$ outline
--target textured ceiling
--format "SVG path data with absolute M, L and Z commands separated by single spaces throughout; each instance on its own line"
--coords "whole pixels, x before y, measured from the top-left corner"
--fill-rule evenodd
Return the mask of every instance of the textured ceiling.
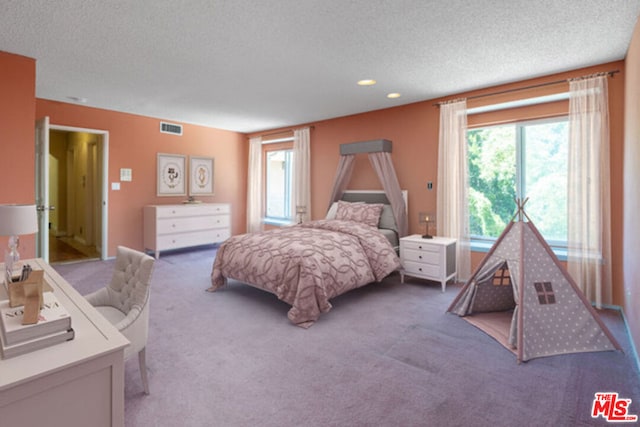
M 36 97 L 74 103 L 69 97 L 86 98 L 85 105 L 243 132 L 271 129 L 400 105 L 621 59 L 625 57 L 636 20 L 640 12 L 640 0 L 475 0 L 252 0 L 97 0 L 0 0 L 0 50 L 36 58 Z M 355 81 L 366 78 L 376 79 L 378 84 L 371 87 L 358 87 Z M 385 98 L 389 91 L 403 94 L 395 100 Z

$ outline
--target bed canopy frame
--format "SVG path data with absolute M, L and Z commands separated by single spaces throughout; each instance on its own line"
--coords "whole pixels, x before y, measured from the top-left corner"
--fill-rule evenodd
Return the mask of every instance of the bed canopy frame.
M 341 199 L 350 180 L 356 154 L 367 153 L 372 166 L 381 182 L 392 209 L 400 237 L 406 236 L 408 232 L 407 216 L 406 207 L 391 157 L 392 141 L 384 139 L 373 140 L 342 144 L 340 146 L 340 157 L 329 205 Z

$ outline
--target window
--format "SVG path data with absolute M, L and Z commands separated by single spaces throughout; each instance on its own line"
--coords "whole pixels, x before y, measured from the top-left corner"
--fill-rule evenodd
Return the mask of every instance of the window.
M 292 149 L 281 149 L 281 150 L 266 151 L 266 214 L 267 220 L 286 222 L 293 220 L 293 216 L 291 203 L 292 163 Z
M 525 207 L 525 211 L 548 242 L 555 246 L 566 246 L 567 236 L 567 215 L 568 117 L 558 118 L 471 129 L 467 131 L 468 150 L 470 234 L 474 240 L 493 240 L 500 235 L 516 211 L 515 198 L 530 198 Z

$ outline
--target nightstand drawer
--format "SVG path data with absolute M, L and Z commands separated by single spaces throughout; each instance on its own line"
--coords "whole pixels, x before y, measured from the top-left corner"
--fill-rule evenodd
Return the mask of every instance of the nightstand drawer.
M 436 252 L 422 251 L 411 249 L 407 249 L 403 251 L 403 256 L 404 260 L 409 261 L 414 261 L 418 263 L 429 264 L 436 265 L 436 266 L 440 265 L 440 255 L 439 251 Z
M 405 261 L 403 265 L 406 274 L 413 274 L 417 276 L 426 276 L 430 277 L 434 279 L 438 278 L 439 274 L 439 266 L 437 265 L 426 264 L 409 261 Z
M 428 252 L 439 253 L 440 249 L 440 246 L 432 244 L 412 241 L 403 241 L 402 244 L 404 249 L 417 251 L 424 252 Z

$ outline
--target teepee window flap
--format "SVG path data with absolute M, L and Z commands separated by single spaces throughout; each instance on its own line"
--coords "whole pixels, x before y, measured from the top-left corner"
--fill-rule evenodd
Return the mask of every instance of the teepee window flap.
M 541 305 L 550 304 L 555 304 L 556 301 L 551 282 L 535 282 L 534 285 L 538 296 L 538 300 Z
M 507 263 L 505 262 L 500 269 L 498 269 L 494 275 L 493 282 L 492 282 L 494 286 L 511 286 L 510 274 Z

